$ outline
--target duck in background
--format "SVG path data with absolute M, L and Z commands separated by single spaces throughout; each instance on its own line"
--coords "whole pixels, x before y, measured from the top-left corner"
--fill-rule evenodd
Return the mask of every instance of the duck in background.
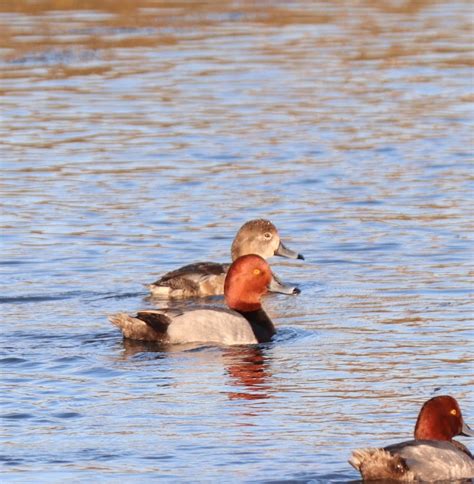
M 201 262 L 187 265 L 167 273 L 148 287 L 153 296 L 174 298 L 203 297 L 223 294 L 225 277 L 230 265 L 212 262 Z M 246 222 L 239 230 L 231 246 L 231 252 L 232 262 L 242 255 L 255 254 L 265 259 L 275 255 L 295 259 L 305 259 L 302 255 L 287 248 L 280 239 L 277 229 L 269 220 L 257 219 Z M 275 283 L 270 291 L 286 294 L 297 294 L 301 291 L 296 287 L 283 285 L 273 273 Z
M 364 481 L 383 480 L 408 482 L 417 481 L 433 481 L 459 479 L 468 479 L 474 477 L 474 462 L 472 454 L 463 444 L 453 439 L 456 435 L 474 436 L 474 431 L 464 422 L 459 404 L 452 396 L 437 396 L 425 402 L 421 409 L 416 423 L 414 435 L 415 439 L 396 444 L 383 448 L 369 448 L 354 450 L 349 462 L 355 469 L 359 470 Z
M 269 291 L 275 282 L 268 263 L 258 255 L 251 254 L 238 257 L 230 266 L 225 280 L 224 289 L 225 300 L 229 308 L 198 308 L 179 311 L 173 310 L 146 310 L 138 312 L 135 317 L 122 313 L 110 316 L 109 320 L 122 331 L 124 337 L 134 340 L 156 342 L 171 344 L 202 343 L 209 343 L 229 345 L 239 345 L 256 344 L 270 341 L 276 331 L 272 321 L 261 306 L 261 297 Z

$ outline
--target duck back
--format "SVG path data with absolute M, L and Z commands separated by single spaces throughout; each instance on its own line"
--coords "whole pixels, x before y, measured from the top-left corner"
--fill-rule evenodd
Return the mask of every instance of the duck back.
M 418 480 L 427 481 L 457 479 L 474 477 L 474 460 L 465 452 L 461 450 L 455 443 L 446 441 L 422 440 L 413 440 L 386 447 L 385 450 L 404 459 L 410 470 L 414 473 Z
M 255 344 L 259 342 L 251 326 L 245 318 L 235 311 L 223 308 L 206 309 L 198 309 L 187 311 L 173 320 L 168 328 L 167 335 L 169 342 L 175 344 L 195 342 L 205 342 L 229 345 L 236 345 Z
M 173 271 L 167 273 L 158 280 L 148 286 L 153 295 L 171 297 L 185 297 L 200 296 L 221 295 L 224 291 L 224 284 L 225 276 L 230 265 L 211 262 L 200 262 L 198 263 L 190 264 Z

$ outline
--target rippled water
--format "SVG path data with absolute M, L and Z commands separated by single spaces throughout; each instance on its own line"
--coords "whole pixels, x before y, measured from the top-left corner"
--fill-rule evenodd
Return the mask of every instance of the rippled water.
M 286 481 L 345 482 L 359 478 L 347 462 L 351 449 L 409 439 L 421 402 L 435 394 L 448 393 L 458 397 L 467 420 L 474 423 L 472 300 L 472 99 L 471 5 L 467 2 L 310 2 L 127 2 L 5 1 L 0 5 L 2 212 L 2 376 L 2 480 L 29 482 L 152 480 L 236 482 Z M 161 348 L 125 342 L 105 317 L 109 313 L 153 306 L 142 284 L 179 265 L 200 260 L 228 260 L 231 240 L 242 222 L 257 216 L 272 219 L 288 246 L 305 254 L 306 262 L 273 259 L 274 270 L 284 281 L 297 283 L 303 291 L 298 297 L 268 296 L 264 304 L 280 330 L 271 344 L 245 348 Z

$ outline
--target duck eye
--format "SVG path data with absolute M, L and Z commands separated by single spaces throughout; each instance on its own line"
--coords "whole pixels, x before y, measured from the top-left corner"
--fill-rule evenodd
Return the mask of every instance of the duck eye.
M 253 274 L 256 275 L 260 275 L 261 271 L 260 269 L 256 268 L 253 270 Z
M 264 237 L 266 240 L 270 240 L 272 238 L 272 234 L 270 232 L 266 232 L 265 234 L 264 232 Z
M 456 409 L 452 409 L 450 412 L 451 415 L 455 416 L 457 415 L 457 411 Z

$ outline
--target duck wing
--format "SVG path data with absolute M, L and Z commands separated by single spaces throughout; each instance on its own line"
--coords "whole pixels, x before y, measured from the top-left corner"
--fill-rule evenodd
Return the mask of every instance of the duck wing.
M 418 480 L 427 481 L 459 479 L 470 478 L 474 478 L 474 461 L 472 457 L 451 442 L 444 441 L 424 440 L 414 440 L 392 445 L 384 449 L 392 454 L 400 456 L 415 475 Z
M 222 294 L 224 279 L 230 264 L 224 264 L 212 262 L 201 262 L 190 264 L 173 271 L 168 272 L 155 282 L 149 285 L 149 289 L 154 293 L 160 294 L 160 287 L 167 291 L 174 291 L 174 295 L 207 295 Z
M 151 284 L 154 285 L 160 285 L 173 286 L 175 284 L 179 284 L 175 288 L 180 288 L 181 281 L 188 278 L 201 277 L 211 275 L 220 275 L 227 272 L 230 265 L 212 262 L 199 262 L 197 263 L 189 264 L 175 270 L 168 272 L 159 279 Z

